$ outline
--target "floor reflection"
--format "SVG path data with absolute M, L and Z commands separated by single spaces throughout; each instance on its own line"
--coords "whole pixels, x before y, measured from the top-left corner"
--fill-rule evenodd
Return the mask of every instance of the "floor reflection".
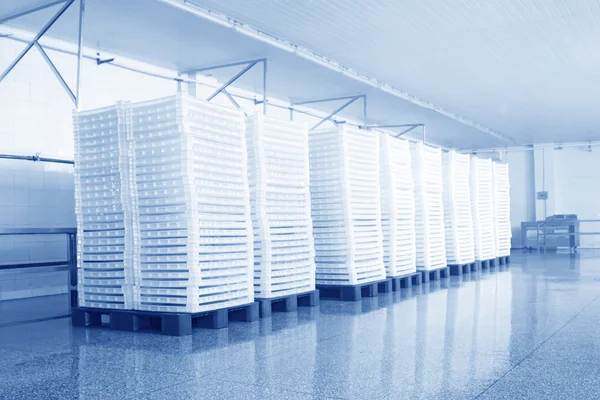
M 110 398 L 162 399 L 185 398 L 267 399 L 300 398 L 384 399 L 555 398 L 589 398 L 598 384 L 592 373 L 600 372 L 599 329 L 600 297 L 600 253 L 562 254 L 519 254 L 512 255 L 512 266 L 477 272 L 353 302 L 322 301 L 320 308 L 301 308 L 295 313 L 275 313 L 271 318 L 252 323 L 232 323 L 228 329 L 218 330 L 195 329 L 192 336 L 177 338 L 145 333 L 114 332 L 101 329 L 71 328 L 68 318 L 0 327 L 0 399 L 87 399 Z M 17 312 L 27 313 L 27 308 L 36 305 L 29 303 L 1 304 L 12 322 Z M 561 371 L 550 378 L 530 379 L 537 370 Z M 578 368 L 585 363 L 589 369 Z

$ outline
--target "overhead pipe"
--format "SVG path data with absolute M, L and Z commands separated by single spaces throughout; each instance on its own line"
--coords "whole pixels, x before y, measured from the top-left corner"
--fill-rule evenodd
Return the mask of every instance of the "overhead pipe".
M 32 156 L 28 156 L 9 154 L 0 154 L 0 159 L 21 160 L 37 162 L 57 163 L 62 164 L 67 164 L 74 165 L 74 161 L 70 160 L 52 158 L 40 157 L 38 152 Z
M 466 125 L 511 144 L 517 144 L 516 140 L 508 135 L 502 134 L 475 122 L 411 94 L 340 64 L 328 58 L 315 53 L 308 49 L 302 47 L 276 36 L 267 33 L 222 14 L 206 8 L 191 0 L 158 0 L 164 3 L 191 13 L 205 19 L 235 30 L 245 35 L 264 42 L 275 47 L 295 54 L 310 61 L 323 66 L 333 71 L 339 72 L 353 79 L 371 86 L 426 109 L 431 110 Z
M 187 78 L 181 75 L 177 76 L 170 75 L 166 73 L 160 73 L 142 69 L 138 66 L 134 66 L 129 62 L 127 58 L 120 58 L 120 62 L 118 58 L 105 65 L 125 70 L 160 79 L 172 81 L 180 83 L 193 83 L 217 89 L 220 85 L 194 79 Z M 273 101 L 267 101 L 270 107 L 289 110 L 291 115 L 296 112 L 320 119 L 323 118 L 324 113 L 320 115 L 312 112 L 295 108 L 294 105 L 301 105 L 297 103 L 283 105 Z M 78 52 L 69 50 L 57 45 L 51 45 L 45 44 L 43 48 L 74 56 L 78 56 Z M 239 99 L 256 102 L 256 98 L 236 93 L 231 95 Z M 81 58 L 97 61 L 98 57 L 95 52 L 93 56 L 83 54 Z M 8 39 L 24 43 L 29 41 L 17 36 L 12 36 Z M 356 124 L 350 123 L 347 125 L 363 128 L 367 125 L 363 122 L 363 124 Z M 451 149 L 437 144 L 433 146 L 447 150 Z M 265 59 L 259 59 L 255 60 L 250 60 L 259 62 Z M 342 98 L 349 98 L 354 96 L 345 96 Z M 405 139 L 411 141 L 416 141 L 416 139 L 412 139 Z M 377 127 L 371 126 L 376 129 L 383 127 L 381 126 Z M 73 162 L 65 162 L 68 164 Z M 362 96 L 358 95 L 359 99 Z M 333 118 L 330 119 L 335 122 Z
M 514 152 L 531 151 L 543 149 L 548 149 L 561 150 L 567 148 L 585 147 L 589 149 L 600 146 L 600 142 L 596 141 L 591 141 L 587 142 L 580 142 L 558 143 L 545 143 L 516 146 L 492 148 L 470 149 L 459 149 L 463 152 L 480 153 L 493 153 L 502 151 L 503 152 Z

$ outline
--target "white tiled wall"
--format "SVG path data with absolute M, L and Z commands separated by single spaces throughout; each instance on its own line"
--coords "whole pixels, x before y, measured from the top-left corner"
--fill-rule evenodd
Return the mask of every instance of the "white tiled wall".
M 0 84 L 0 153 L 31 155 L 39 152 L 46 157 L 73 159 L 72 102 L 34 47 Z M 0 159 L 0 227 L 75 227 L 73 177 L 72 165 L 64 165 Z M 118 100 L 130 100 L 135 101 L 170 95 L 176 91 L 176 84 L 108 66 L 99 66 L 88 60 L 83 66 L 82 89 L 82 109 L 88 109 L 109 105 Z M 0 237 L 0 264 L 13 264 L 33 262 L 66 260 L 66 238 L 54 236 L 23 237 Z M 0 300 L 60 293 L 66 292 L 67 277 L 65 272 L 26 274 L 8 271 L 0 271 Z M 47 51 L 74 91 L 76 66 L 74 57 L 60 53 Z M 23 47 L 22 43 L 0 38 L 0 70 L 4 70 Z

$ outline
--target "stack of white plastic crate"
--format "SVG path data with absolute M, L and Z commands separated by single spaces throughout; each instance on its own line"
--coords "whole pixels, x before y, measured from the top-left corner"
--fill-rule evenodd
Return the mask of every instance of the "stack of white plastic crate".
M 496 257 L 494 223 L 493 196 L 493 184 L 492 161 L 489 159 L 482 159 L 475 156 L 471 156 L 471 191 L 473 215 L 475 260 L 483 261 L 492 259 Z
M 473 220 L 470 190 L 470 154 L 460 154 L 454 151 L 443 152 L 444 192 L 444 212 L 446 232 L 446 256 L 448 265 L 460 265 L 471 263 L 475 260 L 474 247 Z
M 307 292 L 315 290 L 315 277 L 314 246 L 310 205 L 308 143 L 308 133 L 306 125 L 264 117 L 261 113 L 246 118 L 251 213 L 254 233 L 254 292 L 256 298 L 271 298 Z
M 201 312 L 246 304 L 253 301 L 252 265 L 253 257 L 244 119 L 242 112 L 212 104 L 181 94 L 172 97 L 134 104 L 131 109 L 131 140 L 133 145 L 131 177 L 133 181 L 135 263 L 139 270 L 137 286 L 137 306 L 140 310 L 174 312 Z
M 510 187 L 508 171 L 508 165 L 505 163 L 493 162 L 492 166 L 493 170 L 493 183 L 494 218 L 496 246 L 496 257 L 510 256 L 510 251 L 512 234 L 510 220 Z
M 385 279 L 385 268 L 383 262 L 379 167 L 379 143 L 377 134 L 344 125 L 340 125 L 335 128 L 309 132 L 310 163 L 310 185 L 314 236 L 316 256 L 316 284 L 321 285 L 356 285 Z
M 408 141 L 395 138 L 386 133 L 380 136 L 380 171 L 382 226 L 384 254 L 384 263 L 386 267 L 386 276 L 393 277 L 406 275 L 416 271 L 415 224 L 415 214 L 414 191 L 409 143 Z
M 416 264 L 418 270 L 431 270 L 446 267 L 444 210 L 443 199 L 442 157 L 441 150 L 421 143 L 411 143 L 411 149 L 412 167 L 415 192 L 415 216 L 416 238 Z
M 132 264 L 132 248 L 131 203 L 129 199 L 128 168 L 127 155 L 128 151 L 127 132 L 128 108 L 124 103 L 118 105 L 90 111 L 74 113 L 73 117 L 75 138 L 75 190 L 77 229 L 78 304 L 83 307 L 118 309 L 134 309 L 134 287 L 135 279 Z

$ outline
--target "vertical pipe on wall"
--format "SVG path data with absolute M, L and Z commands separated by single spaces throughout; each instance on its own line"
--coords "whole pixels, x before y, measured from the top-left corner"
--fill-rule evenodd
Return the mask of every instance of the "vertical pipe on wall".
M 68 289 L 71 303 L 71 308 L 75 308 L 78 306 L 77 285 L 77 272 L 77 237 L 75 233 L 73 233 L 68 235 L 68 253 L 70 270 L 69 271 L 69 285 Z
M 195 81 L 197 79 L 197 75 L 196 72 L 191 72 L 187 74 L 187 76 L 190 81 L 187 86 L 187 93 L 191 96 L 196 97 L 197 95 L 197 85 Z
M 363 100 L 363 123 L 366 128 L 367 125 L 367 95 L 364 95 Z
M 267 58 L 263 59 L 263 114 L 266 115 L 267 111 Z
M 542 191 L 546 192 L 546 178 L 545 169 L 546 171 L 545 149 L 542 149 Z M 543 204 L 544 220 L 547 218 L 547 200 L 543 200 Z
M 82 66 L 83 46 L 83 23 L 85 8 L 85 0 L 80 0 L 79 20 L 78 39 L 77 67 L 76 88 L 76 108 L 79 112 L 81 105 L 81 100 L 80 96 L 81 90 L 80 91 L 81 83 L 81 70 Z
M 182 82 L 180 78 L 181 78 L 181 73 L 177 73 L 177 77 L 176 81 L 177 87 L 176 89 L 177 93 L 181 93 L 182 91 Z

